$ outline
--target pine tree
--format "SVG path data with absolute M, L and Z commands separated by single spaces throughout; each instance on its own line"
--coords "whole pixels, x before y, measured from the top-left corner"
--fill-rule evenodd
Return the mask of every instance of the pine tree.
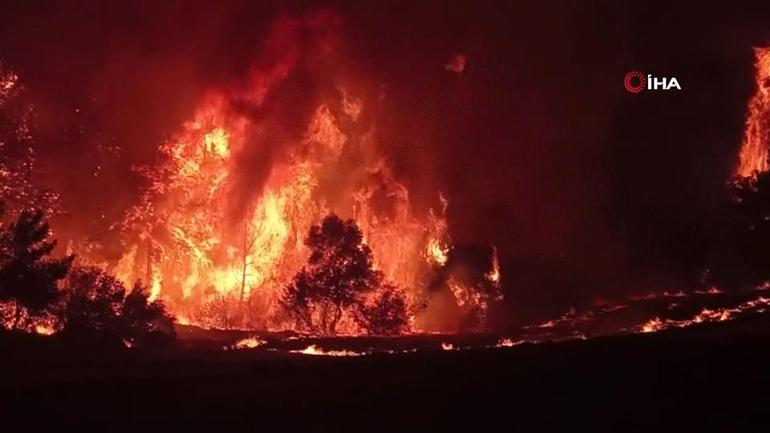
M 25 310 L 31 316 L 41 315 L 59 300 L 61 294 L 58 288 L 58 282 L 66 276 L 74 257 L 69 256 L 58 259 L 50 257 L 57 241 L 50 239 L 50 229 L 41 211 L 33 212 L 23 211 L 17 220 L 4 229 L 0 235 L 0 302 L 12 302 L 15 306 L 12 327 L 17 328 Z

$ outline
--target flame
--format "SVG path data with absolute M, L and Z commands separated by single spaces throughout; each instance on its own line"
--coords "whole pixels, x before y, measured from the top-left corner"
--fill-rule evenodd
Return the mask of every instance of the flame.
M 205 151 L 215 157 L 222 158 L 229 156 L 229 146 L 227 133 L 224 128 L 219 127 L 212 130 L 204 135 L 203 139 Z
M 349 350 L 326 350 L 316 345 L 312 344 L 301 350 L 293 350 L 289 352 L 307 355 L 321 356 L 342 357 L 351 357 L 362 356 L 368 354 L 365 352 L 360 352 Z
M 253 336 L 251 337 L 244 338 L 236 342 L 232 347 L 235 349 L 253 349 L 268 343 L 266 341 Z
M 287 77 L 298 62 L 300 26 L 320 26 L 324 19 L 312 19 L 303 24 L 300 19 L 279 23 L 264 47 L 270 61 L 257 64 L 246 81 L 226 89 L 211 89 L 201 100 L 191 119 L 183 124 L 179 132 L 160 146 L 160 164 L 138 170 L 147 181 L 147 188 L 121 224 L 126 249 L 112 271 L 127 284 L 142 279 L 150 289 L 150 299 L 164 298 L 171 311 L 187 323 L 215 327 L 257 327 L 277 330 L 293 328 L 282 316 L 279 301 L 281 290 L 305 263 L 310 253 L 302 242 L 309 229 L 331 211 L 356 221 L 372 251 L 376 267 L 390 281 L 405 289 L 410 311 L 415 311 L 427 282 L 426 271 L 446 265 L 451 248 L 445 215 L 448 201 L 439 194 L 440 207 L 417 212 L 407 181 L 397 175 L 379 148 L 376 119 L 366 97 L 340 80 L 323 99 L 302 101 L 311 105 L 300 138 L 264 144 L 277 121 L 273 115 L 254 116 Z M 262 150 L 260 146 L 278 147 L 264 167 L 252 168 L 254 162 L 244 156 Z M 257 184 L 242 185 L 245 164 L 264 176 Z M 494 285 L 499 284 L 500 276 L 495 249 L 493 270 L 486 276 Z M 360 330 L 349 320 L 340 326 L 342 333 L 355 334 Z M 321 42 L 323 56 L 335 52 L 326 49 L 333 38 Z
M 524 343 L 524 341 L 522 340 L 514 340 L 510 338 L 501 338 L 494 347 L 498 348 L 502 348 L 513 347 Z
M 40 323 L 42 324 L 37 324 L 34 329 L 37 334 L 42 335 L 48 336 L 53 335 L 56 331 L 52 325 L 44 323 Z
M 448 227 L 445 216 L 448 206 L 448 200 L 441 194 L 438 195 L 441 203 L 441 211 L 438 215 L 431 209 L 428 215 L 428 227 L 431 229 L 425 251 L 425 255 L 429 263 L 435 264 L 439 266 L 444 266 L 448 261 L 450 249 L 448 233 Z
M 756 92 L 749 102 L 745 133 L 741 148 L 739 165 L 735 174 L 742 177 L 750 177 L 768 171 L 768 149 L 770 145 L 770 47 L 754 48 L 756 73 Z
M 435 263 L 441 266 L 445 265 L 448 259 L 448 248 L 441 245 L 439 239 L 431 238 L 428 242 L 426 249 L 426 253 L 428 258 Z
M 639 332 L 646 333 L 655 332 L 671 328 L 681 328 L 696 324 L 708 322 L 721 322 L 730 320 L 741 313 L 750 312 L 764 312 L 770 310 L 770 299 L 760 295 L 758 298 L 746 301 L 733 307 L 712 309 L 704 308 L 697 314 L 690 319 L 677 320 L 671 319 L 662 320 L 657 317 L 648 321 L 639 327 Z
M 715 286 L 711 286 L 708 290 L 695 290 L 696 295 L 697 294 L 721 294 L 722 292 L 720 289 Z
M 495 287 L 499 287 L 501 275 L 500 270 L 497 248 L 493 245 L 492 264 L 492 268 L 485 276 L 490 283 Z
M 663 329 L 664 325 L 660 318 L 656 317 L 644 323 L 641 327 L 640 332 L 645 333 L 649 333 L 658 331 Z

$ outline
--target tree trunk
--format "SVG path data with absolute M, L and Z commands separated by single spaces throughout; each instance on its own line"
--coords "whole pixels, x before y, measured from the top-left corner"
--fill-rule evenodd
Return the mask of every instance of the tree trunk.
M 244 256 L 242 266 L 242 277 L 240 293 L 240 298 L 239 300 L 240 304 L 243 304 L 245 295 L 246 273 L 247 273 L 247 257 L 244 252 Z
M 335 311 L 333 320 L 331 324 L 331 328 L 330 330 L 332 334 L 336 334 L 336 328 L 340 319 L 341 319 L 342 313 L 342 309 L 339 305 L 335 305 Z
M 330 334 L 328 327 L 328 318 L 329 302 L 324 300 L 321 313 L 321 328 L 322 332 L 326 335 Z

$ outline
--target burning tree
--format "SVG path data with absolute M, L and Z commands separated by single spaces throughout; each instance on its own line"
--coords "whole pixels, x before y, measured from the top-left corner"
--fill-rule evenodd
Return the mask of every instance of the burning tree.
M 66 276 L 74 257 L 70 255 L 60 259 L 49 258 L 57 242 L 50 239 L 50 231 L 48 223 L 44 221 L 42 212 L 23 211 L 16 221 L 0 232 L 0 301 L 12 306 L 13 316 L 10 320 L 12 329 L 18 328 L 25 313 L 29 316 L 40 316 L 61 298 L 57 283 Z
M 759 47 L 754 49 L 755 54 L 756 80 L 756 92 L 749 102 L 745 133 L 741 147 L 739 163 L 736 174 L 740 177 L 751 177 L 758 173 L 768 172 L 768 146 L 770 142 L 770 47 Z
M 296 321 L 299 326 L 314 332 L 330 335 L 336 334 L 338 326 L 346 314 L 358 314 L 358 324 L 372 333 L 389 333 L 398 332 L 406 327 L 406 311 L 404 299 L 392 285 L 384 284 L 382 272 L 374 270 L 371 250 L 363 241 L 362 232 L 353 220 L 344 221 L 333 214 L 324 218 L 320 225 L 312 226 L 305 242 L 311 253 L 306 266 L 301 269 L 290 284 L 285 287 L 282 299 L 283 306 Z M 374 306 L 366 306 L 366 296 L 383 289 Z
M 58 195 L 41 187 L 34 181 L 36 161 L 32 137 L 32 129 L 34 110 L 32 106 L 24 103 L 21 97 L 22 87 L 19 82 L 19 77 L 11 71 L 5 69 L 0 62 L 0 201 L 4 201 L 11 216 L 17 216 L 21 211 L 43 209 L 48 216 L 58 212 Z
M 493 246 L 489 247 L 478 245 L 466 245 L 453 248 L 447 256 L 445 264 L 439 269 L 429 287 L 428 309 L 438 308 L 441 314 L 437 315 L 426 315 L 430 322 L 422 323 L 423 327 L 434 331 L 450 329 L 456 332 L 483 331 L 487 325 L 487 314 L 490 308 L 503 299 L 500 281 L 501 277 L 500 266 L 497 249 Z
M 385 152 L 386 135 L 377 127 L 382 96 L 379 87 L 350 80 L 330 65 L 338 64 L 343 50 L 329 49 L 339 44 L 337 18 L 323 13 L 306 17 L 287 17 L 276 22 L 256 59 L 238 85 L 207 89 L 188 121 L 180 125 L 180 130 L 159 146 L 157 163 L 139 170 L 146 183 L 119 227 L 125 250 L 110 270 L 126 283 L 142 279 L 151 287 L 151 299 L 163 297 L 174 312 L 195 325 L 223 327 L 257 327 L 278 330 L 286 325 L 281 299 L 284 289 L 302 269 L 310 252 L 302 240 L 314 224 L 334 209 L 354 218 L 377 261 L 373 266 L 388 280 L 407 290 L 405 299 L 411 310 L 417 304 L 435 266 L 442 264 L 450 247 L 445 213 L 447 201 L 439 196 L 443 211 L 412 193 L 406 175 L 394 169 Z M 310 85 L 299 99 L 294 89 L 308 78 Z M 345 321 L 360 331 L 351 316 Z M 344 310 L 350 300 L 338 299 Z

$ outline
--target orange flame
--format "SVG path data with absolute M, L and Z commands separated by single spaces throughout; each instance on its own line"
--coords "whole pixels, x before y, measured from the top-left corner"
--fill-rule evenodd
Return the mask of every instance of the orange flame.
M 376 123 L 368 113 L 366 98 L 339 81 L 335 91 L 318 101 L 308 100 L 312 108 L 300 140 L 275 144 L 284 151 L 270 161 L 262 184 L 254 185 L 252 194 L 234 194 L 244 166 L 243 155 L 264 144 L 253 137 L 262 137 L 276 120 L 270 116 L 255 116 L 239 107 L 246 101 L 259 111 L 278 85 L 289 77 L 300 55 L 290 42 L 281 41 L 281 31 L 291 34 L 299 24 L 294 21 L 277 25 L 278 33 L 267 40 L 266 48 L 273 62 L 254 69 L 246 85 L 236 89 L 210 91 L 199 104 L 192 119 L 183 125 L 179 133 L 160 147 L 162 164 L 141 170 L 150 183 L 139 203 L 130 210 L 124 221 L 125 252 L 112 270 L 124 281 L 144 280 L 150 288 L 151 299 L 163 298 L 174 313 L 188 323 L 212 327 L 234 327 L 284 329 L 293 327 L 283 318 L 279 303 L 281 290 L 305 263 L 309 254 L 302 241 L 310 228 L 331 211 L 355 219 L 373 253 L 376 268 L 389 280 L 406 289 L 408 306 L 418 305 L 425 282 L 425 273 L 432 265 L 445 266 L 450 249 L 446 218 L 447 199 L 440 195 L 441 209 L 417 213 L 407 183 L 396 175 L 379 149 Z M 500 277 L 495 251 L 494 268 L 487 277 L 497 285 Z M 352 334 L 359 331 L 351 321 L 343 321 L 342 332 Z M 325 56 L 332 52 L 324 42 L 321 51 Z M 244 209 L 243 216 L 233 211 L 236 207 Z
M 768 171 L 768 149 L 770 145 L 770 47 L 754 48 L 756 63 L 756 79 L 757 87 L 756 92 L 749 103 L 745 134 L 740 151 L 740 160 L 736 175 L 743 177 L 748 177 Z
M 318 346 L 314 345 L 310 345 L 304 349 L 300 350 L 293 350 L 290 352 L 299 354 L 319 356 L 342 357 L 347 357 L 362 356 L 368 354 L 365 352 L 360 352 L 349 350 L 326 350 Z

